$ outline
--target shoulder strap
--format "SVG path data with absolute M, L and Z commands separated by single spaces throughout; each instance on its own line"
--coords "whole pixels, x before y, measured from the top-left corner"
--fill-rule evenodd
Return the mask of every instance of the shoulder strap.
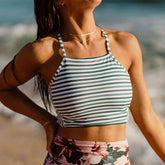
M 64 57 L 66 57 L 66 53 L 63 43 L 62 38 L 60 33 L 57 34 L 57 35 L 59 42 L 60 46 L 62 49 L 62 50 Z M 107 35 L 101 27 L 101 30 L 105 37 L 106 41 L 107 49 L 109 55 L 111 53 L 110 48 L 109 39 Z
M 111 53 L 110 48 L 109 39 L 107 35 L 101 27 L 101 30 L 105 37 L 106 41 L 107 49 L 109 55 Z
M 57 35 L 60 46 L 62 49 L 62 50 L 64 57 L 66 57 L 66 53 L 63 43 L 62 38 L 60 33 L 57 34 Z

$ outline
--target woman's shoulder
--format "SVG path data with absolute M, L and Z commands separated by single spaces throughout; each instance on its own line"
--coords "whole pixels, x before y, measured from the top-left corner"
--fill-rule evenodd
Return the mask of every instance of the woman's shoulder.
M 107 29 L 105 29 L 105 31 L 107 34 L 110 40 L 111 41 L 115 43 L 118 47 L 127 52 L 133 57 L 134 56 L 136 56 L 140 54 L 141 56 L 141 49 L 139 45 L 139 43 L 135 35 L 134 34 L 122 31 L 118 31 Z
M 41 63 L 41 64 L 45 62 L 51 58 L 55 53 L 55 51 L 57 51 L 58 44 L 58 40 L 55 38 L 51 37 L 47 36 L 49 37 L 46 37 L 36 40 L 32 42 L 27 43 L 23 48 L 19 51 L 18 56 L 20 56 L 26 59 L 33 59 L 33 61 L 37 63 Z
M 118 31 L 107 29 L 105 29 L 105 31 L 111 40 L 112 40 L 112 39 L 120 44 L 124 45 L 129 44 L 129 45 L 132 44 L 137 44 L 138 41 L 135 35 L 134 34 L 123 31 Z
M 41 60 L 46 60 L 50 58 L 56 53 L 58 46 L 59 48 L 58 40 L 54 37 L 48 36 L 37 40 L 32 43 L 31 44 L 31 50 L 34 52 L 35 56 Z

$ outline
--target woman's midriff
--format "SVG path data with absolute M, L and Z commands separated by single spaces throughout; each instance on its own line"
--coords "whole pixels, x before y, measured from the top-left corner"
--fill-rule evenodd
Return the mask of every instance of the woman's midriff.
M 80 140 L 89 141 L 110 142 L 121 141 L 126 140 L 126 124 L 120 124 L 118 125 L 113 125 L 103 126 L 91 127 L 75 128 L 71 128 L 59 127 L 58 131 L 58 135 L 62 137 L 71 139 Z

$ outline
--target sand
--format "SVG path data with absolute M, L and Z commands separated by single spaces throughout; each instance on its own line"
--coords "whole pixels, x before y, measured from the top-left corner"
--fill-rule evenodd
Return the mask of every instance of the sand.
M 44 131 L 37 123 L 33 122 L 32 123 L 28 122 L 14 122 L 11 120 L 3 116 L 0 116 L 0 165 L 42 165 L 44 161 L 46 154 L 47 154 L 46 149 L 46 140 Z

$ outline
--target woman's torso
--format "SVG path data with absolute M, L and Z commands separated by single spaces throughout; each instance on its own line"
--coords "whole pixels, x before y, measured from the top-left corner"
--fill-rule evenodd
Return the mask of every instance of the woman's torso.
M 63 137 L 77 139 L 82 140 L 103 141 L 116 141 L 125 140 L 125 132 L 126 124 L 124 123 L 120 124 L 97 126 L 78 128 L 69 128 L 59 127 L 59 129 L 58 134 Z M 64 46 L 67 53 L 67 56 L 71 58 L 81 58 L 98 57 L 102 55 L 107 53 L 106 47 L 105 44 L 105 36 L 101 36 L 97 41 L 97 37 L 94 42 L 90 44 L 89 48 L 85 48 L 83 49 L 82 47 L 67 41 L 63 41 Z M 116 33 L 112 32 L 107 32 L 107 31 L 105 32 L 111 34 L 108 36 L 110 40 L 111 50 L 111 51 L 115 57 L 122 65 L 128 71 L 131 64 L 131 63 L 129 56 L 129 52 L 127 55 L 127 51 L 124 47 L 124 45 L 118 41 L 118 38 L 115 38 Z M 61 48 L 59 47 L 58 51 L 47 64 L 49 65 L 50 70 L 42 70 L 44 76 L 45 75 L 50 75 L 46 77 L 45 78 L 45 82 L 46 81 L 48 85 L 49 83 L 61 62 L 63 54 Z M 58 54 L 59 52 L 60 56 L 56 54 Z M 55 61 L 55 57 L 57 57 L 56 59 Z M 84 52 L 89 52 L 87 53 Z

